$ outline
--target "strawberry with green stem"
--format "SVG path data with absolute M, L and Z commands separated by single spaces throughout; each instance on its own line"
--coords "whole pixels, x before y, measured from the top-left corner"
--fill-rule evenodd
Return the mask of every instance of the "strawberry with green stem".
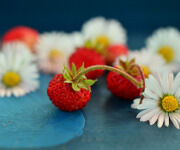
M 138 80 L 124 71 L 123 71 L 118 68 L 113 67 L 104 65 L 99 65 L 91 66 L 85 69 L 83 64 L 77 71 L 75 64 L 72 64 L 72 70 L 71 70 L 66 67 L 65 66 L 63 72 L 64 73 L 55 75 L 55 77 L 50 81 L 49 86 L 47 90 L 47 93 L 52 103 L 60 109 L 64 111 L 74 111 L 79 110 L 86 106 L 86 105 L 89 101 L 91 96 L 91 86 L 97 81 L 95 80 L 87 79 L 85 75 L 86 73 L 91 71 L 100 69 L 107 70 L 115 72 L 119 74 L 128 80 L 135 86 L 138 88 L 143 89 L 144 87 L 144 80 Z M 136 66 L 139 71 L 142 76 L 142 71 L 140 67 Z
M 129 80 L 125 77 L 120 74 L 116 73 L 117 72 L 110 71 L 107 76 L 107 86 L 108 88 L 112 93 L 113 94 L 119 98 L 127 100 L 132 100 L 137 97 L 140 96 L 144 89 L 145 88 L 139 88 Z M 124 72 L 125 72 L 138 81 L 139 81 L 143 80 L 143 87 L 145 86 L 144 84 L 144 74 L 139 66 L 135 64 L 135 59 L 128 60 L 128 59 L 125 61 L 120 60 L 118 65 L 115 67 Z

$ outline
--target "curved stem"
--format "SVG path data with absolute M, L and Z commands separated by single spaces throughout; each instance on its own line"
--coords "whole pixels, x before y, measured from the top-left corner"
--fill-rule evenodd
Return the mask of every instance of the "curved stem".
M 138 88 L 143 88 L 143 84 L 127 73 L 117 68 L 105 65 L 93 65 L 95 66 L 91 66 L 80 72 L 74 77 L 74 80 L 77 80 L 83 75 L 90 71 L 97 70 L 107 70 L 115 72 L 119 74 L 129 80 Z
M 141 93 L 144 92 L 145 88 L 145 77 L 143 72 L 140 66 L 136 64 L 135 65 L 135 66 L 138 70 L 141 76 L 143 83 L 143 87 Z M 141 95 L 140 98 L 139 104 L 142 104 L 144 97 L 145 96 Z
M 141 67 L 139 65 L 135 64 L 135 66 L 138 70 L 142 80 L 143 87 L 141 92 L 144 92 L 145 88 L 145 77 Z

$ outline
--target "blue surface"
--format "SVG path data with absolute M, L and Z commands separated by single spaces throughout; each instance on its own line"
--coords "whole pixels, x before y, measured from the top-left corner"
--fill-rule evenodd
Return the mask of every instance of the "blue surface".
M 168 128 L 164 127 L 158 130 L 157 125 L 151 126 L 147 123 L 138 122 L 140 121 L 136 117 L 138 111 L 130 108 L 131 102 L 121 100 L 115 97 L 107 90 L 106 85 L 106 74 L 92 87 L 92 95 L 91 100 L 88 104 L 83 110 L 86 120 L 86 124 L 82 135 L 64 144 L 49 148 L 44 149 L 47 150 L 178 150 L 180 146 L 180 130 L 175 129 L 172 125 Z M 129 42 L 130 46 L 135 48 L 142 47 L 145 39 L 147 35 L 136 35 L 129 37 Z
M 136 117 L 138 111 L 130 108 L 131 102 L 127 101 L 121 100 L 111 95 L 111 93 L 106 89 L 105 76 L 100 79 L 92 90 L 93 91 L 92 98 L 90 102 L 84 110 L 84 113 L 86 117 L 86 125 L 82 136 L 72 140 L 66 144 L 56 147 L 52 148 L 52 150 L 113 150 L 179 150 L 180 144 L 180 131 L 173 127 L 172 123 L 169 128 L 164 127 L 160 129 L 156 127 L 158 125 L 151 126 L 147 123 L 138 122 L 140 121 Z
M 41 75 L 40 81 L 41 83 L 41 89 L 35 92 L 23 97 L 17 99 L 13 97 L 11 98 L 4 98 L 0 99 L 0 149 L 9 148 L 16 148 L 14 149 L 24 148 L 26 149 L 31 147 L 36 148 L 48 147 L 53 146 L 67 142 L 73 138 L 82 134 L 85 122 L 84 116 L 81 111 L 79 111 L 72 113 L 63 112 L 57 109 L 50 101 L 47 96 L 46 91 L 49 80 L 53 77 L 45 75 Z

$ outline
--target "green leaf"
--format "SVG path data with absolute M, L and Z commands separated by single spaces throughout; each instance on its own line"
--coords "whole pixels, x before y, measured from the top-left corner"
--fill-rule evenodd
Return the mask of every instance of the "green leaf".
M 80 89 L 77 84 L 78 83 L 72 83 L 72 86 L 73 90 L 78 91 L 80 91 Z
M 78 71 L 78 73 L 84 70 L 84 61 Z
M 84 80 L 84 83 L 89 86 L 91 86 L 98 80 L 94 80 L 86 79 L 88 80 Z
M 78 83 L 78 87 L 81 88 L 89 90 L 89 85 L 88 87 L 85 83 L 81 82 L 82 83 Z
M 64 73 L 63 75 L 66 80 L 71 80 L 71 76 L 67 73 Z
M 63 82 L 67 83 L 71 83 L 73 82 L 69 80 L 67 80 Z
M 73 76 L 76 75 L 77 71 L 76 72 L 76 67 L 74 63 L 72 63 L 72 72 Z

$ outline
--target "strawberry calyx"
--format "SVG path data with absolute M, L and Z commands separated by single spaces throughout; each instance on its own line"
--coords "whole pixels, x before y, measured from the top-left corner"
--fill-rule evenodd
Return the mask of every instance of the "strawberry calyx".
M 143 84 L 143 91 L 145 87 L 145 76 L 143 72 L 141 67 L 135 63 L 135 58 L 130 59 L 129 61 L 128 57 L 124 62 L 121 58 L 119 61 L 119 63 L 116 67 L 120 69 L 121 70 L 125 71 L 126 72 L 133 77 L 136 77 L 140 75 L 141 77 L 141 84 Z
M 94 84 L 97 80 L 91 80 L 86 78 L 85 74 L 91 71 L 95 70 L 99 70 L 99 69 L 112 71 L 117 73 L 121 75 L 134 84 L 137 88 L 141 88 L 144 89 L 144 80 L 138 81 L 136 78 L 124 71 L 119 68 L 109 66 L 105 65 L 96 65 L 85 68 L 84 69 L 84 64 L 77 70 L 75 65 L 73 63 L 72 66 L 72 70 L 69 69 L 65 66 L 63 70 L 63 75 L 65 79 L 65 83 L 67 83 L 72 84 L 72 88 L 76 91 L 78 91 L 82 88 L 89 90 L 90 90 L 90 86 Z M 139 72 L 139 75 L 140 73 L 143 77 L 143 74 L 141 69 L 138 65 L 137 68 Z
M 83 64 L 77 71 L 76 67 L 74 63 L 72 63 L 72 70 L 71 70 L 65 66 L 64 65 L 63 73 L 62 73 L 65 79 L 65 81 L 63 82 L 67 83 L 72 84 L 72 86 L 73 90 L 78 91 L 80 91 L 81 88 L 88 90 L 91 90 L 90 86 L 91 86 L 97 81 L 95 80 L 87 79 L 85 75 L 84 74 L 79 77 L 80 78 L 75 78 L 79 73 L 85 70 L 84 66 L 84 62 Z
M 143 72 L 141 67 L 135 63 L 135 58 L 133 58 L 129 60 L 128 61 L 128 57 L 125 61 L 121 60 L 120 58 L 119 63 L 117 66 L 119 69 L 124 71 L 131 75 L 131 76 L 136 77 L 139 75 L 141 76 L 141 78 L 140 82 L 143 86 L 142 87 L 141 93 L 144 92 L 145 86 L 145 77 L 144 72 Z M 143 95 L 141 95 L 140 100 L 140 104 L 141 104 L 144 98 Z
M 134 58 L 130 60 L 127 59 L 126 61 L 121 60 L 120 58 L 119 63 L 117 66 L 118 68 L 126 72 L 134 77 L 136 77 L 139 73 L 137 66 L 135 64 L 135 59 Z

